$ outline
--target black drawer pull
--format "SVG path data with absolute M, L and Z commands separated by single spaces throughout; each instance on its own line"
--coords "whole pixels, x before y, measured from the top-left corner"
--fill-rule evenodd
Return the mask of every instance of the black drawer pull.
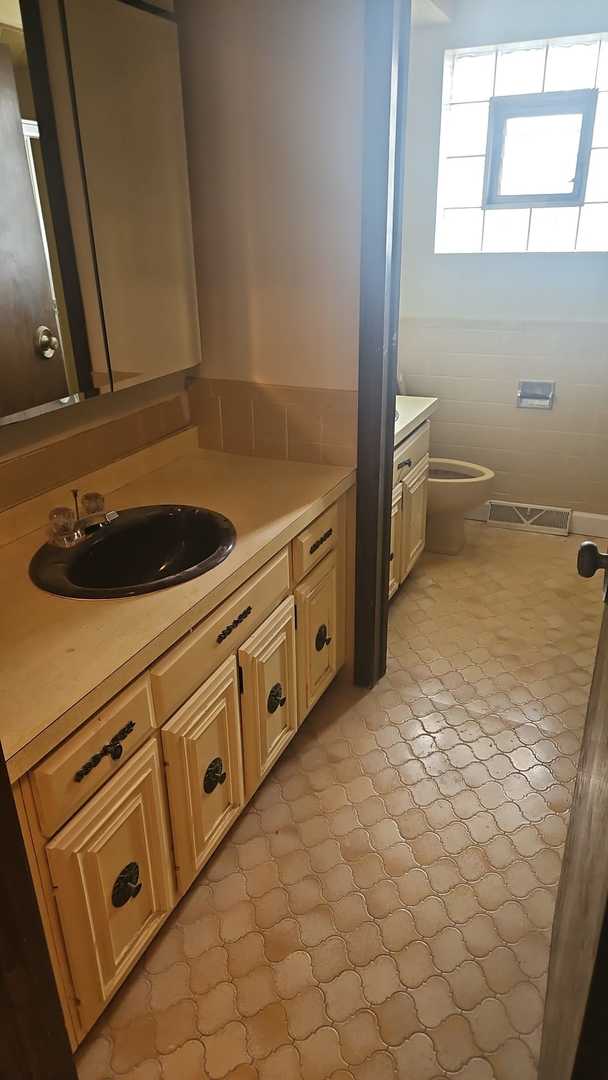
M 310 547 L 309 550 L 309 554 L 312 555 L 333 535 L 333 528 L 329 527 Z
M 249 605 L 234 619 L 232 623 L 227 625 L 216 638 L 217 643 L 220 644 L 249 616 L 252 612 L 252 606 Z
M 283 693 L 283 689 L 280 683 L 274 684 L 269 693 L 267 701 L 267 709 L 270 714 L 273 714 L 279 707 L 283 707 L 286 703 L 286 697 Z
M 404 468 L 411 468 L 412 466 L 412 461 L 409 457 L 403 461 L 399 463 L 397 467 L 398 471 Z
M 125 905 L 129 900 L 133 899 L 138 895 L 142 888 L 142 884 L 139 880 L 139 865 L 135 862 L 131 862 L 121 870 L 114 883 L 111 896 L 113 907 L 119 908 Z
M 315 647 L 317 652 L 321 652 L 324 647 L 328 647 L 332 640 L 332 636 L 328 636 L 328 630 L 326 625 L 322 624 L 318 630 L 315 639 Z
M 101 750 L 92 755 L 92 757 L 80 767 L 73 777 L 76 782 L 80 782 L 102 761 L 104 757 L 109 757 L 116 762 L 122 756 L 123 750 L 122 743 L 135 728 L 135 721 L 129 721 L 124 727 L 119 730 Z
M 216 757 L 209 764 L 205 772 L 203 782 L 203 789 L 206 794 L 211 794 L 218 785 L 222 785 L 226 781 L 227 775 L 224 769 L 223 761 L 220 757 Z

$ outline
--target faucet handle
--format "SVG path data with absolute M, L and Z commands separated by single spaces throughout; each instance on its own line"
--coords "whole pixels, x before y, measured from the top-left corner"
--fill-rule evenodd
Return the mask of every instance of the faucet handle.
M 104 513 L 105 505 L 104 496 L 98 492 L 88 492 L 82 495 L 82 507 L 85 515 L 101 514 Z
M 49 513 L 49 522 L 48 531 L 49 541 L 56 546 L 63 547 L 68 547 L 73 546 L 77 539 L 77 527 L 75 511 L 71 507 L 60 506 L 52 509 Z

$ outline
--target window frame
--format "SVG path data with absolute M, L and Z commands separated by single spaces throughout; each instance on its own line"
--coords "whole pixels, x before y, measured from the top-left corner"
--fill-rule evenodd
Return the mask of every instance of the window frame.
M 579 89 L 492 97 L 489 103 L 488 136 L 483 191 L 482 209 L 557 207 L 580 206 L 584 203 L 591 153 L 598 95 L 598 89 Z M 510 195 L 499 194 L 507 121 L 514 118 L 563 115 L 582 114 L 581 130 L 573 189 L 572 193 L 557 193 Z

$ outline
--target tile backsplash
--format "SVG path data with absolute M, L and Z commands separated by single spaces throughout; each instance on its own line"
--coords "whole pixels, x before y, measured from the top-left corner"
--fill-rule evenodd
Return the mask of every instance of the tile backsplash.
M 274 385 L 238 380 L 225 380 L 201 378 L 193 381 L 190 386 L 192 420 L 199 425 L 201 446 L 236 453 L 270 458 L 338 465 L 356 465 L 357 417 L 357 395 L 355 391 Z
M 187 395 L 182 391 L 153 402 L 144 404 L 121 415 L 99 418 L 81 429 L 61 432 L 30 446 L 24 446 L 0 459 L 0 512 L 38 496 L 76 478 L 95 471 L 158 442 L 162 439 L 186 428 L 190 422 Z M 74 406 L 74 416 L 82 406 Z M 78 415 L 84 417 L 88 415 L 86 410 Z M 13 434 L 9 429 L 3 434 Z
M 400 324 L 399 367 L 408 394 L 437 396 L 441 403 L 431 425 L 432 454 L 480 463 L 496 471 L 495 499 L 565 506 L 590 513 L 608 514 L 608 323 L 513 322 L 405 317 Z M 552 411 L 518 409 L 515 403 L 519 379 L 556 380 L 556 398 Z

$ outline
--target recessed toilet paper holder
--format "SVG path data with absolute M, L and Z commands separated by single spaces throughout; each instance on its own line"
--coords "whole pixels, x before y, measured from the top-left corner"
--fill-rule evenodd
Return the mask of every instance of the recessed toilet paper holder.
M 552 409 L 555 396 L 555 381 L 521 380 L 518 385 L 517 400 L 517 406 L 521 408 Z

